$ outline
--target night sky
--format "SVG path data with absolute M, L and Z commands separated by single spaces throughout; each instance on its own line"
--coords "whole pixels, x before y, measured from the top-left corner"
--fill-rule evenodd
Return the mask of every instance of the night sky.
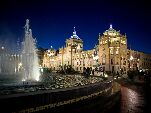
M 65 40 L 71 36 L 73 31 L 73 28 L 75 25 L 78 36 L 84 41 L 84 50 L 92 49 L 98 41 L 98 35 L 108 29 L 110 24 L 112 24 L 114 29 L 120 30 L 122 34 L 126 33 L 128 41 L 128 46 L 135 50 L 143 51 L 151 54 L 151 14 L 150 9 L 151 11 L 151 4 L 144 0 L 141 1 L 137 0 L 104 0 L 40 0 L 8 0 L 10 1 L 5 0 L 5 2 L 0 1 L 0 37 L 1 45 L 6 41 L 12 43 L 19 39 L 21 41 L 23 41 L 25 20 L 28 18 L 30 21 L 31 28 L 33 31 L 33 35 L 37 40 L 38 46 L 45 48 L 50 48 L 51 45 L 56 49 L 65 45 Z

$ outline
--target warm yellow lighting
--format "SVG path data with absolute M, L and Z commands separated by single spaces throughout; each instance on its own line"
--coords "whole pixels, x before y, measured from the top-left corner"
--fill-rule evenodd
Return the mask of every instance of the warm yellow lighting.
M 96 60 L 100 57 L 98 56 L 94 56 L 93 59 Z
M 104 74 L 104 77 L 107 78 L 109 76 L 106 74 Z
M 17 65 L 21 67 L 22 65 L 22 63 L 20 63 Z
M 132 55 L 130 58 L 130 60 L 133 60 L 134 59 Z
M 111 47 L 110 52 L 112 55 L 113 53 L 113 49 Z
M 119 52 L 118 48 L 116 51 L 116 54 L 120 53 Z

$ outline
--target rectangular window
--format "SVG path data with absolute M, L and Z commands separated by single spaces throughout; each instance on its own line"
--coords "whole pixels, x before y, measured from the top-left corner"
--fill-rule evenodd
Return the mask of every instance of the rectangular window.
M 111 64 L 113 64 L 113 59 L 111 59 Z
M 119 49 L 116 49 L 116 54 L 119 54 Z
M 105 65 L 106 62 L 104 61 L 107 59 L 103 58 L 102 60 L 102 64 Z
M 125 62 L 124 60 L 123 65 L 126 65 L 126 61 Z
M 106 61 L 106 55 L 104 53 L 102 56 L 102 65 L 105 65 Z
M 78 68 L 77 66 L 77 70 L 78 72 Z
M 113 54 L 113 49 L 110 49 L 110 54 Z

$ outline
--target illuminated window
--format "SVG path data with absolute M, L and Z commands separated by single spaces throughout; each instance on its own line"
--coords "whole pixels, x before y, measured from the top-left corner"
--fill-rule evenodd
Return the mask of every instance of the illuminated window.
M 105 53 L 102 58 L 102 64 L 105 64 L 106 62 L 106 58 Z
M 119 49 L 116 49 L 116 54 L 119 54 Z
M 107 41 L 107 39 L 105 42 L 106 45 Z
M 113 64 L 113 59 L 111 59 L 111 64 Z
M 77 66 L 77 70 L 78 72 L 78 68 Z
M 126 42 L 121 40 L 122 45 L 123 44 L 126 44 Z
M 110 52 L 110 54 L 113 54 L 113 49 L 111 47 Z
M 103 46 L 102 50 L 104 51 L 105 49 Z

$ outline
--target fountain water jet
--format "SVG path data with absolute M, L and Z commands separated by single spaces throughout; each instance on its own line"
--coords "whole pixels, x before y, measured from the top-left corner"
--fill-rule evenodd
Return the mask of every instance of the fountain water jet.
M 36 45 L 36 41 L 37 40 L 33 39 L 32 35 L 32 31 L 33 30 L 29 29 L 29 21 L 27 18 L 25 28 L 25 38 L 23 43 L 22 54 L 22 59 L 23 73 L 23 77 L 22 81 L 39 81 L 40 74 L 39 69 L 38 59 Z

